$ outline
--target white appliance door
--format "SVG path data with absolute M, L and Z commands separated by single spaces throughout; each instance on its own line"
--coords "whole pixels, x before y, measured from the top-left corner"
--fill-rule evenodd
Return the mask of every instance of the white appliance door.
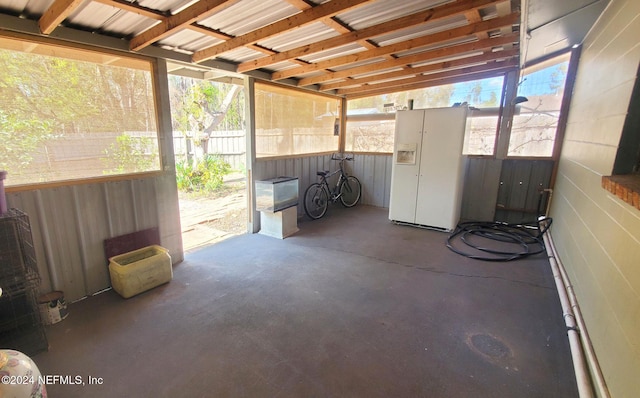
M 413 111 L 401 111 L 397 113 L 391 184 L 389 220 L 414 223 L 415 219 L 417 192 L 417 185 L 420 166 L 420 156 L 424 111 L 420 110 Z
M 458 108 L 439 108 L 426 110 L 425 116 L 420 173 L 418 187 L 418 199 L 415 223 L 450 230 L 455 228 L 460 210 L 460 179 L 462 175 L 462 153 L 466 123 L 466 107 Z

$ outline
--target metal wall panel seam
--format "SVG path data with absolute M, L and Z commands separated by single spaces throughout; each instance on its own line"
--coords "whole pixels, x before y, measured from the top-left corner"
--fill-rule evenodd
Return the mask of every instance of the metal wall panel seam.
M 109 199 L 108 190 L 108 184 L 102 184 L 102 190 L 104 197 L 105 203 L 108 228 L 108 236 L 109 238 L 114 236 L 113 231 L 113 227 L 111 211 L 111 207 Z
M 75 220 L 76 228 L 78 236 L 79 244 L 79 250 L 81 262 L 81 268 L 83 272 L 84 293 L 85 297 L 89 292 L 89 288 L 88 273 L 89 273 L 86 249 L 87 244 L 85 238 L 85 234 L 82 227 L 79 203 L 80 203 L 78 196 L 78 186 L 74 185 L 72 188 L 72 193 L 73 207 L 75 214 Z
M 50 284 L 54 290 L 60 289 L 60 283 L 57 275 L 51 241 L 49 233 L 49 228 L 43 203 L 41 190 L 36 190 L 36 205 L 38 210 L 41 228 L 41 235 L 44 242 L 45 256 L 49 273 Z
M 137 204 L 136 197 L 136 187 L 134 183 L 134 180 L 129 180 L 130 190 L 130 196 L 133 213 L 134 231 L 138 231 L 140 229 L 139 226 L 138 210 L 136 204 Z

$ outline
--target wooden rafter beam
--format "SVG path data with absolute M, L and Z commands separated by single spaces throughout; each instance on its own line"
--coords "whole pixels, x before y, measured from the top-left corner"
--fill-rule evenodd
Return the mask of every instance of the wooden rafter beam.
M 366 84 L 359 87 L 341 89 L 337 90 L 337 95 L 345 95 L 370 91 L 375 90 L 391 88 L 398 85 L 420 83 L 431 80 L 436 80 L 470 74 L 477 73 L 517 68 L 518 64 L 517 61 L 511 60 L 506 61 L 492 62 L 483 65 L 463 68 L 442 72 L 423 75 L 423 74 L 413 77 L 386 82 L 375 84 Z
M 466 18 L 469 23 L 476 23 L 482 21 L 479 11 L 476 7 L 475 9 L 469 9 L 464 12 L 464 14 Z
M 369 84 L 373 82 L 406 77 L 415 76 L 422 74 L 439 71 L 444 71 L 454 68 L 465 68 L 480 63 L 488 63 L 500 60 L 505 60 L 519 56 L 519 50 L 514 48 L 509 50 L 493 52 L 487 51 L 481 55 L 467 57 L 450 61 L 439 62 L 419 67 L 409 68 L 403 70 L 377 74 L 361 78 L 355 78 L 336 83 L 323 85 L 319 87 L 319 91 L 324 91 L 337 89 L 359 85 Z
M 145 7 L 139 5 L 139 4 L 131 2 L 124 0 L 92 0 L 95 2 L 107 5 L 148 18 L 152 19 L 161 20 L 167 17 L 167 14 L 162 12 Z
M 304 0 L 284 0 L 288 3 L 297 8 L 301 10 L 304 10 L 312 7 L 313 6 L 306 1 Z
M 197 21 L 205 18 L 214 13 L 235 3 L 240 0 L 210 0 L 206 1 L 198 1 L 177 14 L 172 15 L 161 20 L 160 23 L 132 38 L 130 42 L 130 50 L 137 51 L 163 38 L 180 30 Z
M 199 62 L 213 58 L 221 54 L 242 46 L 255 43 L 260 40 L 288 31 L 316 21 L 320 19 L 330 17 L 342 12 L 352 9 L 372 0 L 333 0 L 305 10 L 301 12 L 248 33 L 234 38 L 223 43 L 200 50 L 193 54 L 192 61 Z
M 42 15 L 39 20 L 38 23 L 40 31 L 44 34 L 49 34 L 65 19 L 84 1 L 82 0 L 55 0 Z
M 224 40 L 232 38 L 233 36 L 227 34 L 214 29 L 197 24 L 198 23 L 193 23 L 186 28 L 200 33 L 206 35 L 214 37 Z M 255 51 L 265 53 L 263 54 L 270 55 L 275 54 L 275 51 L 266 48 L 255 44 L 246 46 L 246 47 Z M 300 65 L 304 65 L 308 64 L 300 60 L 298 63 Z
M 188 30 L 189 29 L 202 34 L 213 37 L 223 40 L 228 40 L 234 37 L 230 35 L 217 30 L 212 29 L 195 23 L 188 26 Z M 275 51 L 256 45 L 246 46 L 253 50 L 261 52 L 265 54 L 274 54 Z
M 334 80 L 347 78 L 355 75 L 369 73 L 379 70 L 383 70 L 405 66 L 409 64 L 424 62 L 441 58 L 451 57 L 460 54 L 477 51 L 484 51 L 488 49 L 510 45 L 517 43 L 520 35 L 514 34 L 467 43 L 444 47 L 407 56 L 390 61 L 386 61 L 343 70 L 329 73 L 324 75 L 300 79 L 297 86 L 306 86 Z
M 136 3 L 131 3 L 126 0 L 92 0 L 100 3 L 111 6 L 149 18 L 159 20 L 163 20 L 167 18 L 167 14 L 141 6 Z M 184 27 L 196 32 L 223 40 L 228 40 L 233 38 L 233 36 L 222 32 L 199 24 L 194 22 Z M 248 48 L 262 53 L 266 55 L 274 55 L 276 52 L 258 45 L 249 45 Z M 300 65 L 307 65 L 303 62 L 299 62 Z
M 503 0 L 465 0 L 429 9 L 356 31 L 342 31 L 342 35 L 319 42 L 306 45 L 278 53 L 270 57 L 266 57 L 241 63 L 238 67 L 238 72 L 244 72 L 261 68 L 272 64 L 315 53 L 357 41 L 362 44 L 366 39 L 425 23 L 430 23 L 459 15 L 466 15 L 473 10 L 479 17 L 478 10 Z
M 276 72 L 271 75 L 272 80 L 278 80 L 290 77 L 324 69 L 329 69 L 333 67 L 380 57 L 384 55 L 396 53 L 458 39 L 462 39 L 476 34 L 480 32 L 491 31 L 499 29 L 506 26 L 510 26 L 519 22 L 519 13 L 512 13 L 512 14 L 471 25 L 447 30 L 398 43 L 354 54 L 338 57 L 304 66 Z
M 329 27 L 342 34 L 353 32 L 354 30 L 335 17 L 326 18 L 321 21 Z M 353 41 L 367 49 L 371 49 L 380 47 L 373 43 L 372 43 L 365 39 L 356 39 Z
M 398 82 L 397 85 L 385 88 L 380 88 L 372 89 L 369 91 L 363 91 L 344 94 L 347 99 L 352 99 L 366 97 L 391 93 L 431 87 L 449 84 L 453 84 L 463 82 L 495 77 L 503 74 L 513 69 L 513 67 L 505 67 L 507 68 L 465 74 L 456 76 L 442 77 L 431 76 L 431 79 L 426 79 L 422 81 L 412 83 L 406 82 L 402 83 Z

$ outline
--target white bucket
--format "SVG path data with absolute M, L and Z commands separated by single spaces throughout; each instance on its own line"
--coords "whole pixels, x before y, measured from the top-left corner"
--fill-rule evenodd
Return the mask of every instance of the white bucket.
M 66 318 L 68 314 L 66 302 L 65 303 L 63 292 L 59 291 L 55 291 L 42 295 L 38 299 L 38 304 L 42 320 L 45 325 L 51 325 L 57 323 Z

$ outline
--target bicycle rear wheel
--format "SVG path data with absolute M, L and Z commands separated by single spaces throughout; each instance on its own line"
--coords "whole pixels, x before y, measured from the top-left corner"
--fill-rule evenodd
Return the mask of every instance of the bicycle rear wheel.
M 358 202 L 361 196 L 361 185 L 359 181 L 356 177 L 352 176 L 347 176 L 340 186 L 340 201 L 344 207 L 351 207 L 355 206 Z
M 328 207 L 328 193 L 322 184 L 314 183 L 307 188 L 304 195 L 304 209 L 306 214 L 312 219 L 318 219 L 324 216 Z

